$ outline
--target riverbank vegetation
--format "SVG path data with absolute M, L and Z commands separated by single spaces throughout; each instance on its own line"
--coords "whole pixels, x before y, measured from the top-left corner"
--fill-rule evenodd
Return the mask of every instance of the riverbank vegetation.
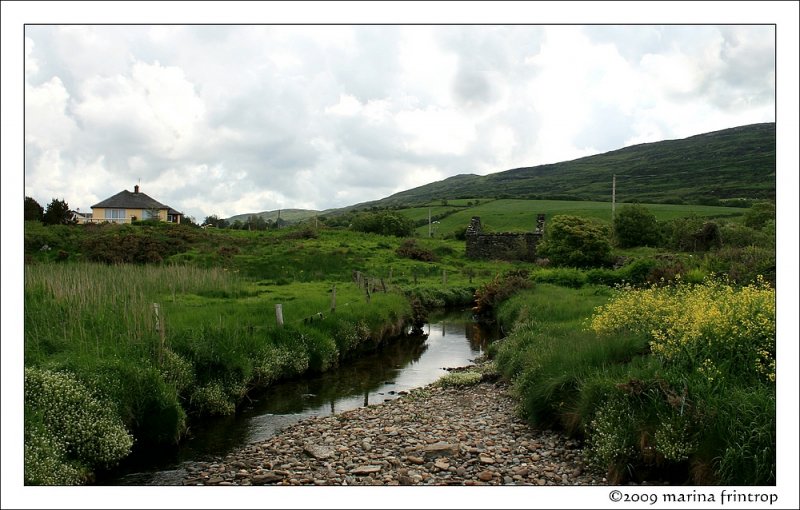
M 183 438 L 192 419 L 235 412 L 250 392 L 282 379 L 328 370 L 423 321 L 428 310 L 440 307 L 476 307 L 475 314 L 498 322 L 511 334 L 497 351 L 497 368 L 513 382 L 527 418 L 536 424 L 557 424 L 582 438 L 611 472 L 629 473 L 674 464 L 691 466 L 694 481 L 769 481 L 769 453 L 758 449 L 769 436 L 769 420 L 762 420 L 757 442 L 739 445 L 741 456 L 762 455 L 757 474 L 736 464 L 734 454 L 717 463 L 711 453 L 717 447 L 696 432 L 701 422 L 723 438 L 750 425 L 715 418 L 738 405 L 738 416 L 766 414 L 774 420 L 774 347 L 765 336 L 758 342 L 759 372 L 740 384 L 723 376 L 735 366 L 723 357 L 697 358 L 697 366 L 666 355 L 677 340 L 653 339 L 650 332 L 605 319 L 617 329 L 589 329 L 588 318 L 614 316 L 611 306 L 625 295 L 614 288 L 629 285 L 632 289 L 703 288 L 710 273 L 727 275 L 724 296 L 768 292 L 775 280 L 774 219 L 755 207 L 736 216 L 669 215 L 645 221 L 650 246 L 616 243 L 611 222 L 587 230 L 590 240 L 579 249 L 601 246 L 612 248 L 580 268 L 556 259 L 530 262 L 466 259 L 463 241 L 441 229 L 433 235 L 409 236 L 409 222 L 398 217 L 419 221 L 420 211 L 397 210 L 385 215 L 370 210 L 358 230 L 328 220 L 263 231 L 212 229 L 144 222 L 134 225 L 59 225 L 25 224 L 24 355 L 25 359 L 25 481 L 30 484 L 72 484 L 90 481 L 92 472 L 117 464 L 136 448 L 173 445 Z M 479 206 L 486 225 L 526 227 L 540 204 L 530 201 L 524 214 L 516 201 L 466 200 L 447 205 L 457 209 L 447 220 Z M 620 425 L 620 416 L 643 416 L 642 423 L 653 424 L 672 408 L 668 397 L 674 394 L 690 403 L 692 414 L 669 420 L 671 430 L 646 428 L 602 442 L 603 432 Z M 693 449 L 659 450 L 653 461 L 635 448 L 619 458 L 602 454 L 622 440 L 663 446 L 668 437 Z M 707 398 L 701 407 L 694 380 L 742 397 L 740 405 Z M 657 298 L 671 302 L 685 295 L 677 291 Z M 559 247 L 559 241 L 546 228 L 546 242 Z M 694 371 L 688 379 L 677 375 L 688 366 Z M 570 225 L 574 220 L 553 218 L 553 224 Z M 751 329 L 737 341 L 747 345 Z

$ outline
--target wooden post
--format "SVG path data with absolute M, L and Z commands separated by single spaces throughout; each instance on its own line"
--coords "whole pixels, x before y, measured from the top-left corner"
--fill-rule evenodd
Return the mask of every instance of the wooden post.
M 382 287 L 383 293 L 387 293 L 387 288 L 385 284 L 383 279 L 381 277 L 380 282 Z
M 159 340 L 158 361 L 160 367 L 163 363 L 163 361 L 165 342 L 165 333 L 163 321 L 160 318 L 160 306 L 157 302 L 152 304 L 155 320 L 155 328 L 159 335 Z
M 442 282 L 443 286 L 446 286 L 447 284 L 447 273 L 445 269 L 443 269 L 442 272 Z
M 335 312 L 336 308 L 336 285 L 334 284 L 332 291 L 332 293 L 331 312 Z
M 277 324 L 282 327 L 284 323 L 282 307 L 282 304 L 275 304 L 275 309 Z
M 369 284 L 368 280 L 366 280 L 366 284 L 364 288 L 365 288 L 366 298 L 367 303 L 370 303 L 371 297 L 370 293 Z

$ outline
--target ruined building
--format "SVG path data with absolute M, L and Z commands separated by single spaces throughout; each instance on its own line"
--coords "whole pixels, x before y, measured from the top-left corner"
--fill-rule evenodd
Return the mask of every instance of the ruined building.
M 474 216 L 466 230 L 466 257 L 474 259 L 488 259 L 536 261 L 536 247 L 543 235 L 545 214 L 538 214 L 536 227 L 532 232 L 518 233 L 483 233 L 480 217 Z

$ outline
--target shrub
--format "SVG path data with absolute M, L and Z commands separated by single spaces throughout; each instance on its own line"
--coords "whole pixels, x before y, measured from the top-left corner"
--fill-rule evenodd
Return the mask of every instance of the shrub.
M 776 280 L 776 256 L 774 248 L 757 246 L 747 246 L 742 248 L 726 247 L 707 253 L 704 258 L 704 265 L 708 272 L 725 275 L 733 282 L 743 284 L 754 282 L 760 276 L 768 282 L 774 284 Z
M 745 213 L 743 219 L 745 226 L 758 230 L 762 229 L 769 221 L 775 221 L 776 217 L 776 206 L 774 202 L 765 201 L 753 204 Z
M 43 213 L 42 220 L 45 225 L 68 225 L 76 223 L 71 216 L 68 204 L 63 200 L 53 199 L 47 206 Z
M 645 207 L 639 204 L 624 205 L 616 214 L 614 220 L 614 235 L 617 245 L 622 248 L 627 248 L 639 246 L 657 246 L 660 242 L 660 230 L 655 215 Z
M 410 219 L 401 214 L 389 211 L 377 212 L 360 213 L 354 217 L 351 225 L 353 230 L 362 232 L 379 234 L 388 236 L 405 237 L 412 236 L 414 229 L 414 224 Z
M 405 239 L 397 249 L 395 254 L 399 257 L 426 262 L 432 262 L 438 260 L 437 256 L 432 251 L 418 245 L 415 239 Z
M 56 484 L 74 484 L 77 472 L 74 464 L 85 466 L 90 469 L 96 467 L 111 467 L 129 454 L 133 443 L 133 438 L 123 425 L 113 406 L 95 395 L 71 374 L 36 368 L 25 368 L 25 382 L 24 387 L 26 411 L 33 414 L 27 421 L 28 425 L 26 436 L 29 441 L 25 450 L 33 456 L 25 461 L 31 466 L 30 477 L 26 480 L 31 483 L 52 482 Z M 49 466 L 58 466 L 52 479 L 42 474 L 43 466 L 36 466 L 37 458 Z
M 532 284 L 529 278 L 526 270 L 513 270 L 506 273 L 502 276 L 496 275 L 492 281 L 485 284 L 475 291 L 475 304 L 473 308 L 473 313 L 485 320 L 491 320 L 494 314 L 495 307 L 517 291 L 522 289 L 529 288 Z
M 24 221 L 42 221 L 44 213 L 44 209 L 35 199 L 26 196 L 24 200 Z
M 716 222 L 699 218 L 695 216 L 675 219 L 665 225 L 667 242 L 668 247 L 680 251 L 690 251 L 694 252 L 705 251 L 721 245 L 721 235 L 719 226 Z
M 588 219 L 575 216 L 560 215 L 552 218 L 548 226 L 544 239 L 537 247 L 537 255 L 551 259 L 552 263 L 563 266 L 584 267 L 591 267 L 605 264 L 609 259 L 611 252 L 608 226 L 595 219 Z

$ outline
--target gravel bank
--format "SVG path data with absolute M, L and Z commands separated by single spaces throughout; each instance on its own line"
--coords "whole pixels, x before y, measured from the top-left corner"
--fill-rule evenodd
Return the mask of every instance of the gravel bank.
M 607 483 L 602 474 L 588 469 L 578 444 L 556 432 L 535 430 L 514 415 L 514 404 L 505 383 L 486 381 L 473 386 L 454 388 L 444 388 L 433 385 L 413 391 L 394 400 L 325 417 L 310 418 L 291 426 L 269 439 L 249 445 L 213 462 L 190 463 L 182 470 L 174 483 L 188 486 L 201 485 L 508 485 L 603 485 Z

